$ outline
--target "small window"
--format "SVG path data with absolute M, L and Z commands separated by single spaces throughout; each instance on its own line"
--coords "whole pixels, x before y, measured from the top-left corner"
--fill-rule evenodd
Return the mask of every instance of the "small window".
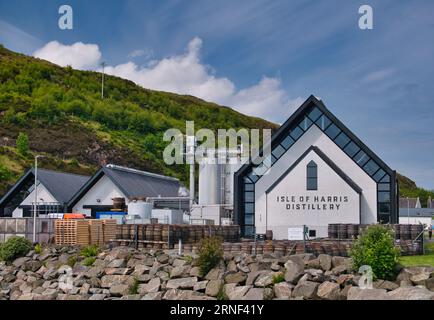
M 307 131 L 310 127 L 312 123 L 312 119 L 311 121 L 308 117 L 306 117 L 301 121 L 300 126 L 304 131 Z
M 276 146 L 272 152 L 272 155 L 276 157 L 277 159 L 281 157 L 282 155 L 286 150 L 280 145 Z
M 316 121 L 322 114 L 322 112 L 316 107 L 315 106 L 309 114 L 308 113 L 309 118 L 313 121 Z
M 344 133 L 342 132 L 336 137 L 335 142 L 339 147 L 344 148 L 350 140 L 350 138 Z
M 294 141 L 291 136 L 288 135 L 282 142 L 281 144 L 285 149 L 289 149 L 289 148 L 294 142 Z
M 307 166 L 307 190 L 317 190 L 317 166 L 315 162 L 314 161 L 310 161 Z
M 325 130 L 325 132 L 332 140 L 336 138 L 336 137 L 341 131 L 336 125 L 332 124 Z
M 309 229 L 309 237 L 316 237 L 316 230 L 313 230 Z
M 303 134 L 303 130 L 299 127 L 298 126 L 296 127 L 291 131 L 290 136 L 295 140 L 296 140 Z
M 351 157 L 352 157 L 361 149 L 352 141 L 345 147 L 344 151 Z
M 325 130 L 331 123 L 330 119 L 324 115 L 322 115 L 316 122 L 317 125 L 323 130 Z

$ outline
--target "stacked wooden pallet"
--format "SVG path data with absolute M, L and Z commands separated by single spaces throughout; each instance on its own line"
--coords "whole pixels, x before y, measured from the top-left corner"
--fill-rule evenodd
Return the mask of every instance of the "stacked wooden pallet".
M 89 224 L 90 234 L 90 244 L 94 244 L 101 245 L 104 243 L 103 222 L 102 220 L 92 219 L 93 220 L 88 220 Z
M 117 227 L 117 220 L 115 219 L 103 219 L 103 238 L 104 242 L 108 242 L 111 240 L 116 239 Z
M 59 219 L 55 221 L 55 240 L 56 244 L 61 245 L 88 245 L 90 241 L 89 234 L 89 225 L 87 220 L 81 219 L 77 219 L 65 220 Z

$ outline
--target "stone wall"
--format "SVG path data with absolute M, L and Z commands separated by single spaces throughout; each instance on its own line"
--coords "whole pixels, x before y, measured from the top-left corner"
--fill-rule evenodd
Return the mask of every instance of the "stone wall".
M 396 281 L 376 280 L 373 289 L 361 289 L 358 285 L 360 276 L 351 272 L 351 258 L 327 255 L 299 254 L 289 256 L 278 253 L 259 254 L 255 256 L 243 253 L 226 253 L 221 264 L 205 275 L 201 275 L 195 254 L 180 256 L 172 251 L 140 249 L 136 250 L 129 247 L 116 247 L 110 250 L 105 250 L 98 255 L 92 266 L 84 266 L 77 247 L 49 247 L 39 254 L 31 252 L 25 257 L 16 259 L 10 266 L 0 261 L 0 299 L 23 300 L 112 300 L 116 299 L 127 300 L 178 300 L 212 300 L 219 299 L 242 300 L 281 299 L 323 299 L 327 300 L 400 299 L 434 299 L 434 267 L 415 267 L 401 270 Z

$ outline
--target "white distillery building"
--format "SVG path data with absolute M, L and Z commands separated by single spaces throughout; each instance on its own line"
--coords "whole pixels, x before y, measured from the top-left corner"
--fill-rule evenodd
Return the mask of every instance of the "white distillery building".
M 263 174 L 255 172 L 252 162 L 245 164 L 234 175 L 234 221 L 241 226 L 243 235 L 264 234 L 271 229 L 274 239 L 288 239 L 288 228 L 305 225 L 311 230 L 310 236 L 326 237 L 328 224 L 342 223 L 368 224 L 377 222 L 388 223 L 398 223 L 398 187 L 395 172 L 362 142 L 318 100 L 311 95 L 280 128 L 273 134 L 271 142 L 271 165 L 266 167 Z

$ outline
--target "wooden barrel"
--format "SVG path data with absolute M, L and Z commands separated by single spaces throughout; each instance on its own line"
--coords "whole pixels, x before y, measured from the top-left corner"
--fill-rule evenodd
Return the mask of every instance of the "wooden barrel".
M 335 224 L 329 224 L 328 227 L 328 237 L 333 239 L 336 238 L 337 238 L 338 234 L 337 226 L 339 225 Z
M 192 244 L 187 243 L 187 245 L 186 243 L 183 247 L 183 251 L 187 253 L 191 253 L 192 251 Z
M 223 242 L 223 251 L 226 253 L 230 253 L 232 249 L 232 244 L 230 243 L 225 242 L 224 244 Z
M 400 226 L 400 233 L 401 239 L 405 240 L 409 240 L 411 236 L 410 229 L 410 225 L 402 224 Z
M 357 224 L 348 224 L 347 227 L 347 231 L 348 239 L 353 239 L 357 238 L 358 234 L 359 225 Z
M 112 198 L 113 204 L 113 208 L 119 210 L 121 210 L 125 208 L 125 198 L 121 197 L 114 197 L 116 198 Z
M 252 253 L 252 244 L 251 246 L 250 242 L 242 242 L 241 245 L 241 251 L 245 253 L 250 254 Z
M 330 252 L 329 254 L 333 256 L 339 256 L 340 254 L 340 250 L 339 246 L 337 242 L 332 242 L 330 245 Z
M 241 252 L 241 243 L 232 243 L 231 248 L 231 252 L 233 253 L 237 253 Z
M 399 224 L 395 224 L 392 226 L 394 233 L 395 239 L 400 239 L 400 229 Z
M 284 243 L 282 242 L 276 242 L 274 246 L 274 253 L 282 256 L 285 255 L 286 248 Z
M 162 225 L 160 224 L 155 224 L 153 229 L 154 237 L 154 241 L 162 241 Z
M 195 237 L 196 241 L 197 242 L 201 241 L 204 237 L 204 226 L 198 226 L 196 229 L 195 233 Z
M 194 243 L 196 239 L 195 240 L 196 235 L 195 230 L 195 226 L 193 225 L 189 225 L 185 230 L 187 237 L 186 242 L 189 243 Z
M 346 239 L 348 238 L 347 229 L 347 224 L 339 224 L 338 227 L 338 238 L 341 239 Z
M 423 230 L 423 226 L 418 224 L 415 224 L 410 226 L 410 232 L 411 238 L 412 240 L 416 240 Z
M 256 254 L 263 254 L 263 250 L 264 242 L 262 241 L 257 241 L 256 244 Z M 253 251 L 253 248 L 252 249 Z
M 145 240 L 149 241 L 153 241 L 153 226 L 151 224 L 147 224 L 146 226 L 145 224 Z
M 266 241 L 264 245 L 263 246 L 263 252 L 264 254 L 269 253 L 273 253 L 273 249 L 274 247 L 272 241 Z

